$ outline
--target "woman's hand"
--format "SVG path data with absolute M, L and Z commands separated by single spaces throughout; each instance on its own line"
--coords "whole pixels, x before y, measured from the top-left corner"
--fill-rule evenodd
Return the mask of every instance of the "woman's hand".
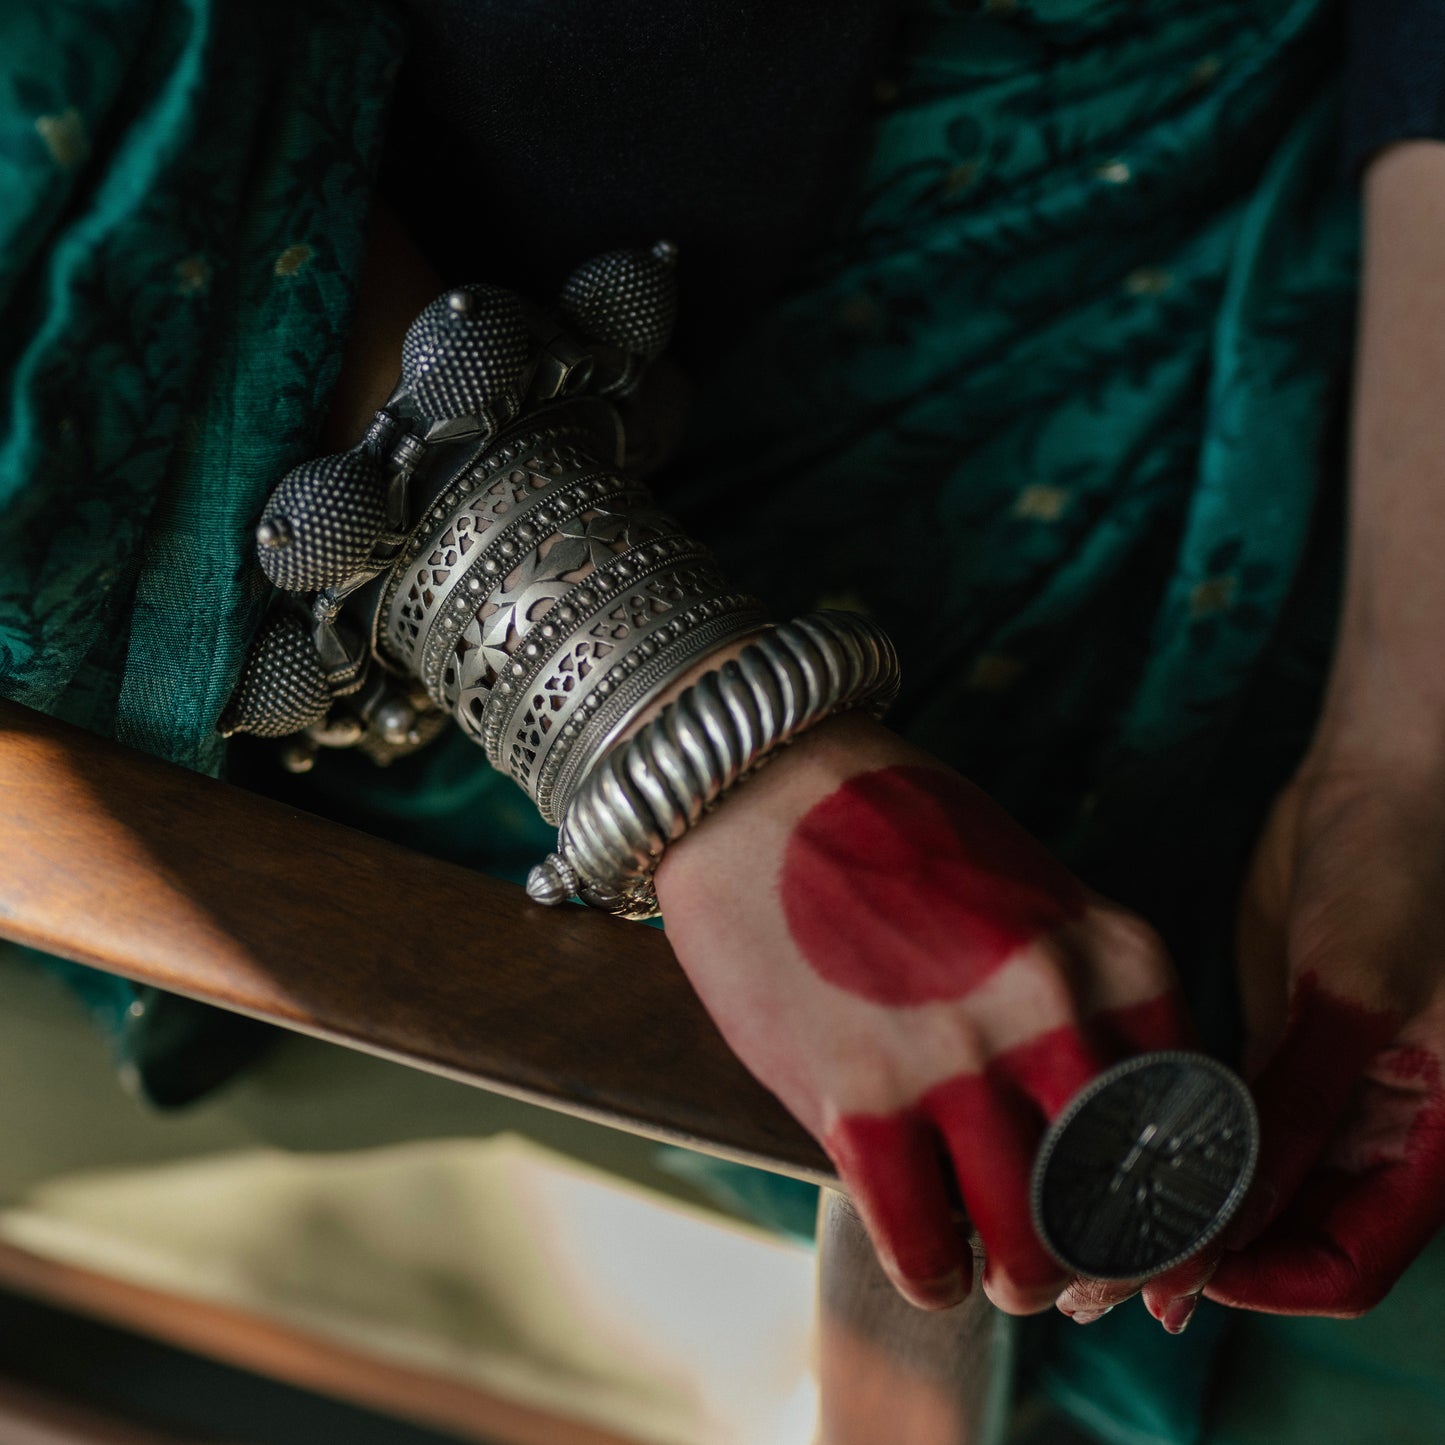
M 1256 1071 L 1262 1133 L 1253 1243 L 1224 1257 L 1206 1294 L 1224 1303 L 1267 1312 L 1354 1316 L 1376 1305 L 1445 1219 L 1445 747 L 1437 763 L 1429 750 L 1380 745 L 1389 734 L 1366 727 L 1350 746 L 1321 742 L 1278 800 L 1258 847 L 1240 918 L 1240 965 L 1250 1041 L 1246 1069 Z
M 1095 897 L 980 791 L 874 723 L 848 717 L 828 723 L 789 748 L 666 856 L 656 879 L 670 939 L 695 988 L 737 1054 L 823 1144 L 860 1210 L 885 1269 L 905 1296 L 925 1308 L 952 1306 L 969 1291 L 973 1256 L 954 1214 L 954 1182 L 988 1256 L 982 1287 L 999 1307 L 1018 1314 L 1047 1307 L 1068 1280 L 1033 1233 L 1028 1198 L 1032 1161 L 1044 1128 L 1080 1086 L 1125 1053 L 1184 1045 L 1187 1034 L 1170 965 L 1156 936 L 1140 919 Z

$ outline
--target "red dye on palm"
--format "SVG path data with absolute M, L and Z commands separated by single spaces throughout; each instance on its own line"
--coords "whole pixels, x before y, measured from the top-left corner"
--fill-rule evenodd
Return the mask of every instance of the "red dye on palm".
M 981 791 L 956 776 L 924 767 L 894 767 L 856 776 L 814 807 L 797 825 L 786 850 L 780 889 L 789 929 L 802 954 L 823 979 L 854 994 L 881 1004 L 906 1005 L 961 997 L 975 988 L 1021 947 L 1082 914 L 1086 901 L 1079 881 Z
M 1260 1177 L 1280 1204 L 1278 1215 L 1257 1241 L 1224 1259 L 1207 1293 L 1226 1303 L 1278 1313 L 1356 1314 L 1376 1304 L 1445 1220 L 1445 1087 L 1437 1054 L 1419 1047 L 1390 1047 L 1400 1020 L 1327 993 L 1311 975 L 1298 984 L 1285 1040 L 1257 1086 L 1262 1130 Z

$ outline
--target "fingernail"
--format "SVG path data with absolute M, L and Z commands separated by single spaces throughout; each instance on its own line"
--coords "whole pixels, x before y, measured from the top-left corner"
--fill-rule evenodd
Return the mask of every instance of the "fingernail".
M 1177 1335 L 1183 1332 L 1193 1316 L 1199 1301 L 1199 1295 L 1189 1295 L 1172 1300 L 1161 1317 L 1161 1322 L 1167 1332 Z
M 1079 1310 L 1072 1313 L 1071 1318 L 1077 1324 L 1084 1325 L 1094 1322 L 1111 1312 L 1114 1306 L 1110 1305 L 1100 1308 Z
M 936 1308 L 947 1308 L 959 1303 L 968 1295 L 968 1288 L 962 1269 L 957 1267 L 945 1273 L 925 1281 L 911 1281 L 912 1294 L 927 1301 L 929 1306 Z

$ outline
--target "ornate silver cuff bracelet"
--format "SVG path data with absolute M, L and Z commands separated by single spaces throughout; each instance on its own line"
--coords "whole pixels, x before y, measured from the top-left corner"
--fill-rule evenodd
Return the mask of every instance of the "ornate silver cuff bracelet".
M 674 248 L 663 242 L 649 250 L 608 253 L 578 268 L 552 308 L 537 307 L 512 291 L 486 284 L 456 288 L 425 307 L 405 336 L 400 381 L 356 448 L 293 468 L 270 496 L 256 531 L 258 563 L 277 590 L 220 729 L 284 739 L 286 766 L 305 771 L 322 747 L 357 747 L 381 764 L 426 745 L 452 719 L 531 795 L 548 822 L 565 818 L 557 869 L 578 869 L 588 901 L 637 917 L 654 910 L 649 879 L 664 840 L 692 822 L 773 748 L 838 707 L 877 704 L 897 681 L 891 646 L 867 623 L 822 617 L 771 632 L 719 675 L 722 693 L 700 683 L 671 709 L 679 755 L 649 728 L 618 750 L 613 747 L 662 691 L 709 654 L 766 627 L 762 605 L 731 587 L 711 557 L 622 469 L 628 442 L 620 402 L 666 345 L 675 316 Z M 646 799 L 648 807 L 610 818 L 599 788 L 609 797 Z M 626 866 L 614 847 L 590 844 L 591 835 L 634 839 Z M 626 785 L 612 760 L 629 758 Z M 556 880 L 533 896 L 558 894 Z

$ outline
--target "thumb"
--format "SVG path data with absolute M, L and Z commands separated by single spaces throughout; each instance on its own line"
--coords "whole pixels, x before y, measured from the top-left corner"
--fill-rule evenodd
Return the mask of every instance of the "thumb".
M 1254 1084 L 1261 1136 L 1258 1170 L 1250 1203 L 1232 1233 L 1231 1246 L 1238 1250 L 1255 1237 L 1289 1204 L 1337 1129 L 1359 1079 L 1372 1058 L 1391 1041 L 1399 1029 L 1399 1020 L 1388 1014 L 1376 1012 L 1327 992 L 1312 973 L 1303 975 L 1296 984 L 1285 1035 Z
M 1242 1069 L 1245 1079 L 1256 1079 L 1281 1043 L 1287 1023 L 1288 908 L 1294 871 L 1297 807 L 1293 788 L 1289 788 L 1276 803 L 1257 844 L 1239 901 L 1236 925 L 1236 941 L 1241 1002 L 1246 1032 Z

